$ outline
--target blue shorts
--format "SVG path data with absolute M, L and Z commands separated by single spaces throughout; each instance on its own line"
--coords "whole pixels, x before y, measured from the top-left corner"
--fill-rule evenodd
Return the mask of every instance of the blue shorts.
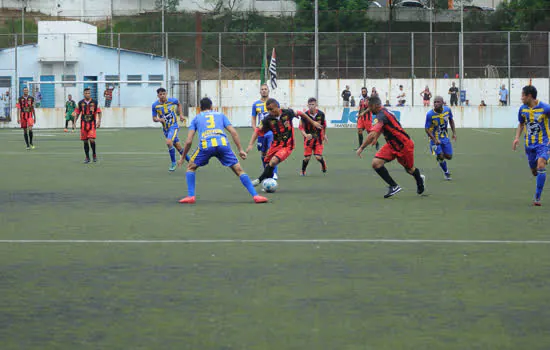
M 190 160 L 200 167 L 207 165 L 209 162 L 210 158 L 215 157 L 218 159 L 223 166 L 230 167 L 238 163 L 238 159 L 233 152 L 230 146 L 218 146 L 214 147 L 210 147 L 203 149 L 197 149 L 192 155 Z
M 525 148 L 525 152 L 527 156 L 529 164 L 530 169 L 536 169 L 537 167 L 537 162 L 539 158 L 544 158 L 547 162 L 549 158 L 549 149 L 548 145 L 542 144 L 537 145 L 527 146 Z
M 272 131 L 268 131 L 268 132 L 263 135 L 265 136 L 258 136 L 257 141 L 257 149 L 262 153 L 267 153 L 268 149 L 270 148 L 271 144 L 273 141 L 273 135 Z
M 168 139 L 172 140 L 172 141 L 174 144 L 180 142 L 178 137 L 179 129 L 178 127 L 172 127 L 167 130 L 163 130 L 165 138 Z
M 434 141 L 430 141 L 430 147 L 433 152 L 438 156 L 443 153 L 443 154 L 448 155 L 453 155 L 453 150 L 451 142 L 449 138 L 442 138 L 440 139 L 440 143 L 439 145 L 435 145 Z

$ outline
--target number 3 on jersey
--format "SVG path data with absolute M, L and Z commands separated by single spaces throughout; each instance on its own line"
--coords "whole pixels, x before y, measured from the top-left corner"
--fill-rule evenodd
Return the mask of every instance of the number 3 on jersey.
M 215 126 L 214 116 L 212 115 L 208 115 L 207 117 L 206 115 L 207 124 L 207 128 L 210 129 L 214 128 Z

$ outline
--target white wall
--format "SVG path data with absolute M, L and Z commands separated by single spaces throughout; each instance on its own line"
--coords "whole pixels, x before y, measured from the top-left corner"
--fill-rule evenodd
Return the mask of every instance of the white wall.
M 420 93 L 427 84 L 433 95 L 441 95 L 449 102 L 448 90 L 452 82 L 460 83 L 458 79 L 401 79 L 367 79 L 366 86 L 370 92 L 372 86 L 376 87 L 383 101 L 389 100 L 392 105 L 396 105 L 396 98 L 399 85 L 403 85 L 407 96 L 407 105 L 411 106 L 413 97 L 415 107 L 422 104 Z M 251 106 L 253 102 L 259 98 L 259 90 L 260 82 L 256 80 L 223 80 L 222 85 L 222 106 L 232 107 L 239 106 Z M 277 98 L 282 105 L 306 105 L 308 98 L 314 95 L 314 80 L 278 80 L 278 88 L 271 92 L 271 97 Z M 498 90 L 502 84 L 508 85 L 508 79 L 464 79 L 464 87 L 471 106 L 478 106 L 483 99 L 489 105 L 498 105 Z M 319 104 L 326 106 L 342 106 L 341 92 L 347 84 L 357 100 L 364 80 L 346 80 L 324 79 L 319 81 Z M 511 105 L 519 105 L 522 87 L 529 84 L 529 79 L 512 79 L 510 89 Z M 204 96 L 211 97 L 216 106 L 218 103 L 218 81 L 201 81 L 201 91 Z M 537 89 L 541 100 L 550 101 L 549 79 L 533 79 L 532 83 Z
M 453 112 L 457 127 L 462 128 L 516 128 L 518 107 L 455 107 Z M 114 127 L 118 128 L 149 127 L 159 127 L 158 123 L 152 122 L 150 106 L 139 108 L 105 108 L 101 127 L 108 128 Z M 352 110 L 336 107 L 329 107 L 325 108 L 321 106 L 328 118 L 328 127 L 333 128 L 355 128 L 357 109 Z M 419 107 L 391 108 L 399 118 L 404 128 L 424 128 L 425 116 L 429 108 Z M 37 123 L 35 127 L 40 129 L 63 128 L 65 123 L 64 108 L 45 109 L 41 108 L 37 110 Z M 246 127 L 250 125 L 250 109 L 246 107 L 236 107 L 232 108 L 223 108 L 222 112 L 227 115 L 234 126 L 239 127 Z M 17 128 L 16 118 L 12 117 L 12 121 L 8 123 L 0 123 L 0 128 Z M 12 116 L 17 116 L 14 109 Z
M 78 21 L 38 21 L 38 33 L 39 61 L 79 61 L 79 52 L 78 47 L 79 43 L 87 43 L 97 45 L 97 27 L 89 24 Z

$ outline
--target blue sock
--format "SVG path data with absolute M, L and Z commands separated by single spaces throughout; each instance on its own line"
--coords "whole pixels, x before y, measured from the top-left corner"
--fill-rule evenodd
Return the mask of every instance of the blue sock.
M 546 179 L 546 169 L 540 169 L 537 171 L 536 182 L 536 186 L 537 184 L 536 191 L 536 199 L 540 199 L 542 192 L 543 191 Z
M 188 155 L 187 154 L 185 158 L 188 163 L 190 160 L 190 156 Z M 182 155 L 183 155 L 184 149 L 183 151 L 183 147 L 181 150 L 178 150 L 179 154 Z
M 186 174 L 187 183 L 188 191 L 188 196 L 195 196 L 195 187 L 196 173 L 191 171 L 188 171 Z
M 246 174 L 242 174 L 239 178 L 244 187 L 245 187 L 252 196 L 254 196 L 258 195 L 248 175 Z
M 176 163 L 176 160 L 175 149 L 176 148 L 172 147 L 170 149 L 169 147 L 169 152 L 171 161 L 172 163 Z
M 274 167 L 274 174 L 278 174 L 278 165 Z
M 447 164 L 445 160 L 439 160 L 439 165 L 444 172 L 447 173 L 448 171 Z

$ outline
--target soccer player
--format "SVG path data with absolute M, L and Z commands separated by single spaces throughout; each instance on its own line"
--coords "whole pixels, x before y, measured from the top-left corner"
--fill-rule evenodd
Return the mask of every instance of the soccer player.
M 446 160 L 452 160 L 453 148 L 448 136 L 448 124 L 450 124 L 452 132 L 452 139 L 456 142 L 456 134 L 455 125 L 451 108 L 443 105 L 444 102 L 442 96 L 436 96 L 434 99 L 434 108 L 426 114 L 425 131 L 430 139 L 430 147 L 435 154 L 440 166 L 443 171 L 446 180 L 451 180 L 451 174 L 448 168 Z
M 421 174 L 419 169 L 414 166 L 414 144 L 412 140 L 402 127 L 394 115 L 383 106 L 379 97 L 371 97 L 369 100 L 369 109 L 375 116 L 376 121 L 364 142 L 356 152 L 359 157 L 367 145 L 374 145 L 382 132 L 386 140 L 386 144 L 377 152 L 372 162 L 372 166 L 381 178 L 389 185 L 389 189 L 384 198 L 389 198 L 401 191 L 401 188 L 390 175 L 384 164 L 397 158 L 398 162 L 404 167 L 407 172 L 415 178 L 417 186 L 417 193 L 422 194 L 425 189 L 425 176 Z
M 359 105 L 359 111 L 357 117 L 357 124 L 359 140 L 359 148 L 363 142 L 363 131 L 367 131 L 367 136 L 372 127 L 373 121 L 373 117 L 371 113 L 368 108 L 368 103 L 369 97 L 367 93 L 367 90 L 364 86 L 361 91 L 361 97 Z M 379 148 L 379 144 L 377 141 L 375 147 L 377 151 Z
M 549 153 L 550 105 L 537 100 L 537 89 L 532 85 L 523 87 L 521 98 L 523 104 L 520 108 L 518 114 L 518 125 L 513 143 L 513 151 L 518 147 L 519 139 L 525 127 L 526 132 L 525 137 L 525 151 L 532 174 L 536 177 L 536 190 L 533 202 L 533 206 L 541 206 L 541 197 L 544 187 L 546 179 L 546 167 L 549 157 Z
M 252 104 L 252 110 L 251 117 L 252 123 L 251 125 L 254 131 L 261 121 L 268 115 L 266 107 L 266 102 L 269 97 L 269 88 L 267 84 L 262 84 L 260 88 L 260 94 L 261 98 Z M 261 155 L 262 164 L 263 168 L 267 165 L 264 160 L 268 149 L 269 149 L 273 141 L 273 133 L 269 131 L 262 136 L 258 136 L 257 141 L 257 148 Z M 274 170 L 274 174 L 273 178 L 276 179 L 278 178 L 278 171 L 277 166 Z
M 74 100 L 72 100 L 72 96 L 73 95 L 69 94 L 68 99 L 65 105 L 66 108 L 65 113 L 66 120 L 64 132 L 68 132 L 68 125 L 70 120 L 72 123 L 72 130 L 74 133 L 75 129 L 75 121 L 73 115 L 73 113 L 76 108 L 76 104 Z
M 77 105 L 77 107 L 73 113 L 75 117 L 75 123 L 77 122 L 79 117 L 82 116 L 80 138 L 83 142 L 84 146 L 85 158 L 84 163 L 86 164 L 90 163 L 89 150 L 91 145 L 93 156 L 93 163 L 97 162 L 96 147 L 96 129 L 100 127 L 101 123 L 102 112 L 97 101 L 91 98 L 91 92 L 90 88 L 84 88 L 84 98 Z
M 196 170 L 200 167 L 207 165 L 211 157 L 215 157 L 220 161 L 223 166 L 230 167 L 253 198 L 255 203 L 263 203 L 268 201 L 267 198 L 258 195 L 249 177 L 244 171 L 232 150 L 224 129 L 230 133 L 242 159 L 246 159 L 246 154 L 242 148 L 238 134 L 228 119 L 224 114 L 212 111 L 212 101 L 206 97 L 200 100 L 201 113 L 196 116 L 190 123 L 188 135 L 185 145 L 183 154 L 178 162 L 179 167 L 182 165 L 191 147 L 194 136 L 198 133 L 198 138 L 199 144 L 189 161 L 186 176 L 188 188 L 188 196 L 180 200 L 180 203 L 192 204 L 196 202 L 195 191 Z
M 183 152 L 183 148 L 178 137 L 179 127 L 177 120 L 177 114 L 179 115 L 180 121 L 184 121 L 182 106 L 176 98 L 167 98 L 167 90 L 161 87 L 157 89 L 157 94 L 158 100 L 152 104 L 152 115 L 153 121 L 162 123 L 163 130 L 171 161 L 171 165 L 168 170 L 172 172 L 176 170 L 176 148 L 181 155 Z
M 19 97 L 18 101 L 16 105 L 18 112 L 18 117 L 17 121 L 21 126 L 24 132 L 24 138 L 26 145 L 27 150 L 36 148 L 33 144 L 33 133 L 32 129 L 35 123 L 35 98 L 29 95 L 29 89 L 25 87 L 23 90 L 23 96 Z
M 259 178 L 253 181 L 254 186 L 259 185 L 265 178 L 273 178 L 274 168 L 290 156 L 295 146 L 293 119 L 297 117 L 304 119 L 318 129 L 322 129 L 322 125 L 313 120 L 306 114 L 300 111 L 296 113 L 291 109 L 281 109 L 277 100 L 271 98 L 266 101 L 266 108 L 269 113 L 255 130 L 247 148 L 246 153 L 250 151 L 258 136 L 262 136 L 270 130 L 273 134 L 274 140 L 267 152 L 264 161 L 267 164 Z
M 305 123 L 300 119 L 300 130 L 304 138 L 304 159 L 302 163 L 302 169 L 300 175 L 302 176 L 306 176 L 306 170 L 312 155 L 314 155 L 316 159 L 321 165 L 321 169 L 324 174 L 327 170 L 326 160 L 323 157 L 324 142 L 328 140 L 326 134 L 326 118 L 324 112 L 317 109 L 317 100 L 313 97 L 308 99 L 308 109 L 305 113 L 313 120 L 320 124 L 323 128 L 319 130 L 309 123 Z

